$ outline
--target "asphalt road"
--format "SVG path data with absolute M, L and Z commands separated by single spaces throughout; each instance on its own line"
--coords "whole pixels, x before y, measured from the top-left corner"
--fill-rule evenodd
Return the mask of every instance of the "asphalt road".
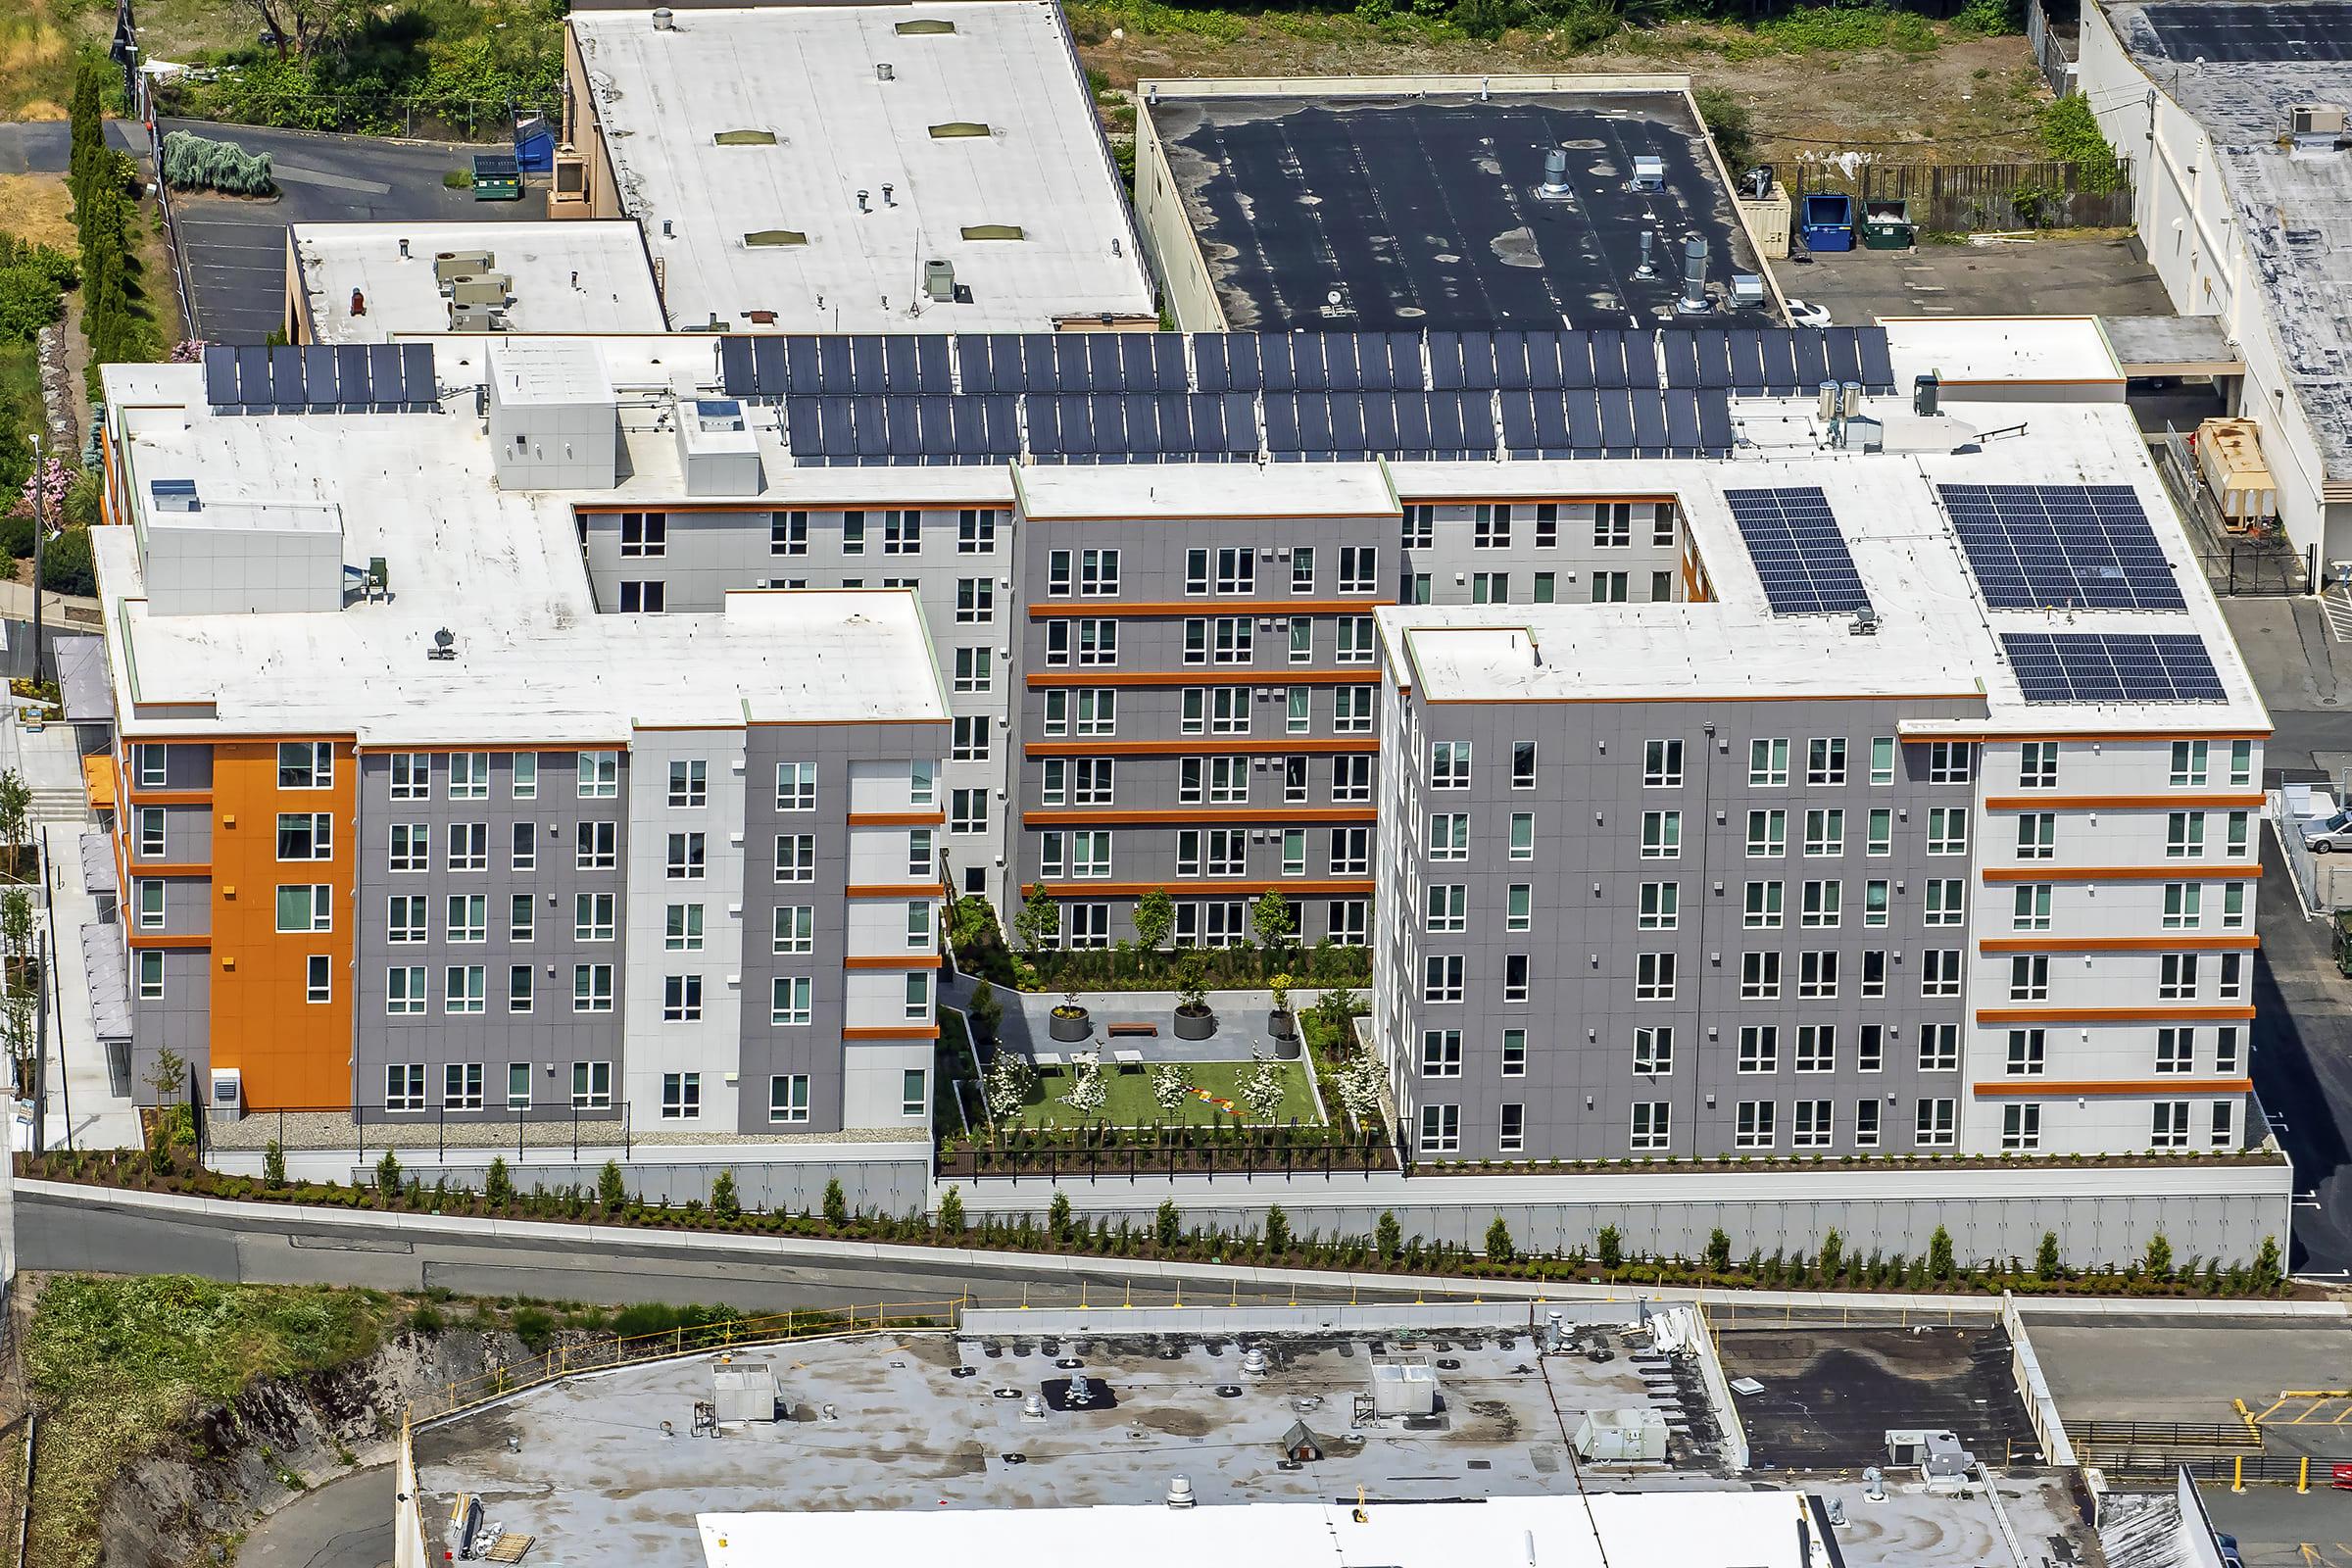
M 2328 922 L 2305 918 L 2276 843 L 2266 836 L 2258 906 L 2262 946 L 2255 957 L 2251 1071 L 2259 1097 L 2295 1167 L 2294 1254 L 2290 1264 L 2298 1273 L 2332 1274 L 2352 1269 L 2352 1169 L 2347 1169 L 2347 1129 L 2352 1129 L 2352 982 L 2337 973 Z
M 545 219 L 544 191 L 529 191 L 521 201 L 483 204 L 441 183 L 450 171 L 469 170 L 471 154 L 489 149 L 467 145 L 402 141 L 166 120 L 160 126 L 232 141 L 252 153 L 270 153 L 280 194 L 266 202 L 192 194 L 176 198 L 183 258 L 198 318 L 198 335 L 215 342 L 257 345 L 283 322 L 287 267 L 285 230 L 289 224 L 363 221 L 533 220 Z
M 311 1210 L 298 1220 L 255 1220 L 151 1213 L 80 1198 L 61 1199 L 19 1188 L 15 1197 L 20 1268 L 116 1273 L 187 1273 L 237 1283 L 318 1283 L 412 1292 L 442 1288 L 466 1296 L 517 1296 L 604 1304 L 717 1302 L 748 1311 L 935 1301 L 968 1293 L 977 1302 L 1055 1304 L 1118 1298 L 1130 1289 L 1114 1260 L 1082 1275 L 1026 1266 L 1015 1258 L 1002 1265 L 926 1267 L 853 1258 L 817 1263 L 730 1247 L 714 1235 L 689 1256 L 660 1246 L 602 1246 L 592 1254 L 578 1248 L 501 1239 L 393 1236 L 357 1226 L 337 1235 L 331 1218 Z M 1131 1295 L 1138 1303 L 1168 1301 L 1176 1293 L 1166 1285 L 1137 1281 Z M 1229 1289 L 1223 1281 L 1201 1281 L 1184 1287 L 1195 1300 Z M 1323 1294 L 1301 1287 L 1299 1299 L 1347 1299 L 1345 1286 Z M 1260 1289 L 1245 1282 L 1234 1287 L 1247 1301 Z

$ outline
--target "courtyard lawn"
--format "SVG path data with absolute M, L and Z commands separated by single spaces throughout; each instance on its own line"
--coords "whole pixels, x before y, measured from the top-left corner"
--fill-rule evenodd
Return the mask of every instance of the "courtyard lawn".
M 1255 1069 L 1251 1062 L 1190 1063 L 1194 1087 L 1234 1102 L 1239 1116 L 1231 1115 L 1196 1097 L 1189 1097 L 1174 1115 L 1163 1111 L 1152 1093 L 1152 1065 L 1122 1069 L 1106 1061 L 1102 1072 L 1107 1101 L 1100 1113 L 1084 1116 L 1061 1101 L 1076 1082 L 1074 1068 L 1044 1068 L 1018 1122 L 1022 1126 L 1071 1128 L 1099 1124 L 1133 1127 L 1249 1123 L 1252 1121 L 1238 1090 L 1243 1077 Z M 1285 1095 L 1272 1123 L 1321 1124 L 1300 1061 L 1273 1063 L 1284 1078 Z

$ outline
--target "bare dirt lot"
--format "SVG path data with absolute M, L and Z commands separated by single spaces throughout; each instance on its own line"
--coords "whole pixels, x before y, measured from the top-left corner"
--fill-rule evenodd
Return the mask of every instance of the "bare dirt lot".
M 1351 16 L 1177 11 L 1167 7 L 1078 4 L 1070 12 L 1085 63 L 1120 89 L 1149 77 L 1343 74 L 1670 72 L 1690 74 L 1698 88 L 1722 88 L 1750 109 L 1758 154 L 1785 167 L 1802 158 L 1856 154 L 1891 162 L 1978 163 L 2043 157 L 2034 112 L 2049 98 L 2022 36 L 1977 37 L 1913 18 L 1877 46 L 1827 48 L 1734 26 L 1690 24 L 1625 31 L 1597 48 L 1579 52 L 1557 33 L 1514 29 L 1494 44 L 1476 42 L 1445 28 L 1410 23 L 1367 24 Z

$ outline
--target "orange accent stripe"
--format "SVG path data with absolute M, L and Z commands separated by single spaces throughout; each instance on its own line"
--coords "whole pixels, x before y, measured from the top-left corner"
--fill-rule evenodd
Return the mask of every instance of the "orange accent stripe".
M 2031 1099 L 2057 1096 L 2094 1097 L 2177 1093 L 2207 1094 L 2244 1094 L 2253 1091 L 2250 1077 L 2217 1079 L 2179 1078 L 2132 1081 L 2046 1081 L 2026 1079 L 1980 1083 L 1972 1087 L 1973 1097 L 1980 1099 Z
M 1979 1008 L 1976 1017 L 1982 1023 L 2070 1022 L 2075 1023 L 2204 1021 L 2227 1021 L 2250 1019 L 2256 1015 L 2253 1005 L 2189 1005 L 2166 1007 L 2056 1008 L 2041 1006 Z
M 939 968 L 942 961 L 938 953 L 921 954 L 911 953 L 900 956 L 852 956 L 844 958 L 845 967 L 851 969 L 910 970 Z
M 1279 737 L 1272 740 L 1244 737 L 1203 737 L 1156 741 L 1055 741 L 1027 743 L 1023 748 L 1025 757 L 1085 756 L 1157 756 L 1241 754 L 1261 755 L 1285 754 L 1309 755 L 1377 753 L 1380 744 L 1376 737 L 1352 738 Z
M 1276 823 L 1370 822 L 1376 819 L 1376 808 L 1336 806 L 1276 808 L 1194 808 L 1122 810 L 1114 808 L 1032 811 L 1023 813 L 1024 826 L 1111 825 L 1149 825 L 1232 822 Z
M 1263 616 L 1369 612 L 1391 602 L 1370 594 L 1359 599 L 1232 600 L 1200 599 L 1178 601 L 1112 601 L 1094 604 L 1064 601 L 1030 605 L 1027 615 L 1034 620 L 1081 617 L 1233 615 Z
M 135 807 L 144 805 L 165 806 L 211 805 L 214 796 L 210 790 L 141 790 L 134 788 L 128 799 L 128 804 Z
M 943 811 L 927 811 L 849 813 L 846 820 L 849 826 L 929 826 L 944 825 L 946 818 Z
M 1061 687 L 1139 687 L 1179 688 L 1195 686 L 1260 685 L 1271 687 L 1305 684 L 1373 685 L 1379 680 L 1377 665 L 1366 665 L 1354 670 L 1302 669 L 1290 666 L 1270 666 L 1266 668 L 1206 667 L 1169 672 L 1108 672 L 1083 671 L 1032 673 L 1024 678 L 1031 689 Z
M 132 860 L 125 863 L 129 877 L 172 877 L 209 876 L 213 874 L 213 867 L 210 862 L 147 862 Z
M 165 933 L 132 931 L 125 934 L 126 946 L 132 949 L 185 949 L 208 950 L 213 946 L 211 933 Z
M 1987 810 L 2027 810 L 2055 808 L 2070 808 L 2156 809 L 2191 808 L 2260 808 L 2266 803 L 2262 794 L 2202 794 L 2129 796 L 2014 796 L 1988 797 L 1984 804 Z
M 905 1026 L 867 1026 L 848 1027 L 842 1030 L 843 1038 L 849 1040 L 936 1040 L 941 1033 L 937 1025 L 908 1025 Z
M 1076 898 L 1095 896 L 1140 897 L 1157 890 L 1179 899 L 1195 895 L 1252 895 L 1271 890 L 1314 894 L 1372 893 L 1373 880 L 1282 879 L 1255 881 L 1200 881 L 1179 880 L 1165 883 L 1067 881 L 1044 885 L 1049 896 Z M 1023 896 L 1034 893 L 1041 884 L 1031 883 L 1023 885 Z
M 2260 879 L 2260 864 L 2240 863 L 2217 864 L 2184 860 L 2156 866 L 2023 866 L 1984 868 L 1981 874 L 1985 883 L 2085 882 L 2090 881 L 2193 881 Z
M 942 886 L 937 883 L 907 883 L 904 884 L 851 885 L 846 888 L 846 896 L 853 899 L 883 899 L 937 898 L 942 896 Z
M 2032 937 L 1982 940 L 1979 947 L 1982 953 L 2046 953 L 2247 951 L 2260 947 L 2259 937 L 2252 935 L 2181 935 L 2178 936 L 2103 938 Z

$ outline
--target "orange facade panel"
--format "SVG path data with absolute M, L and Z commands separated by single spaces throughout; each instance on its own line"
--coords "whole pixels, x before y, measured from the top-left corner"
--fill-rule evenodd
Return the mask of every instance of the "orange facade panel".
M 213 972 L 210 1046 L 212 1065 L 239 1069 L 247 1103 L 255 1107 L 341 1105 L 352 1101 L 353 953 L 357 763 L 348 741 L 334 741 L 334 785 L 326 789 L 279 790 L 276 741 L 220 741 L 214 744 Z M 329 886 L 333 930 L 295 933 L 277 931 L 277 886 L 320 883 Z M 330 858 L 280 862 L 276 820 L 281 812 L 324 812 L 332 823 Z M 321 1004 L 307 1001 L 311 957 L 326 957 L 332 1000 Z

